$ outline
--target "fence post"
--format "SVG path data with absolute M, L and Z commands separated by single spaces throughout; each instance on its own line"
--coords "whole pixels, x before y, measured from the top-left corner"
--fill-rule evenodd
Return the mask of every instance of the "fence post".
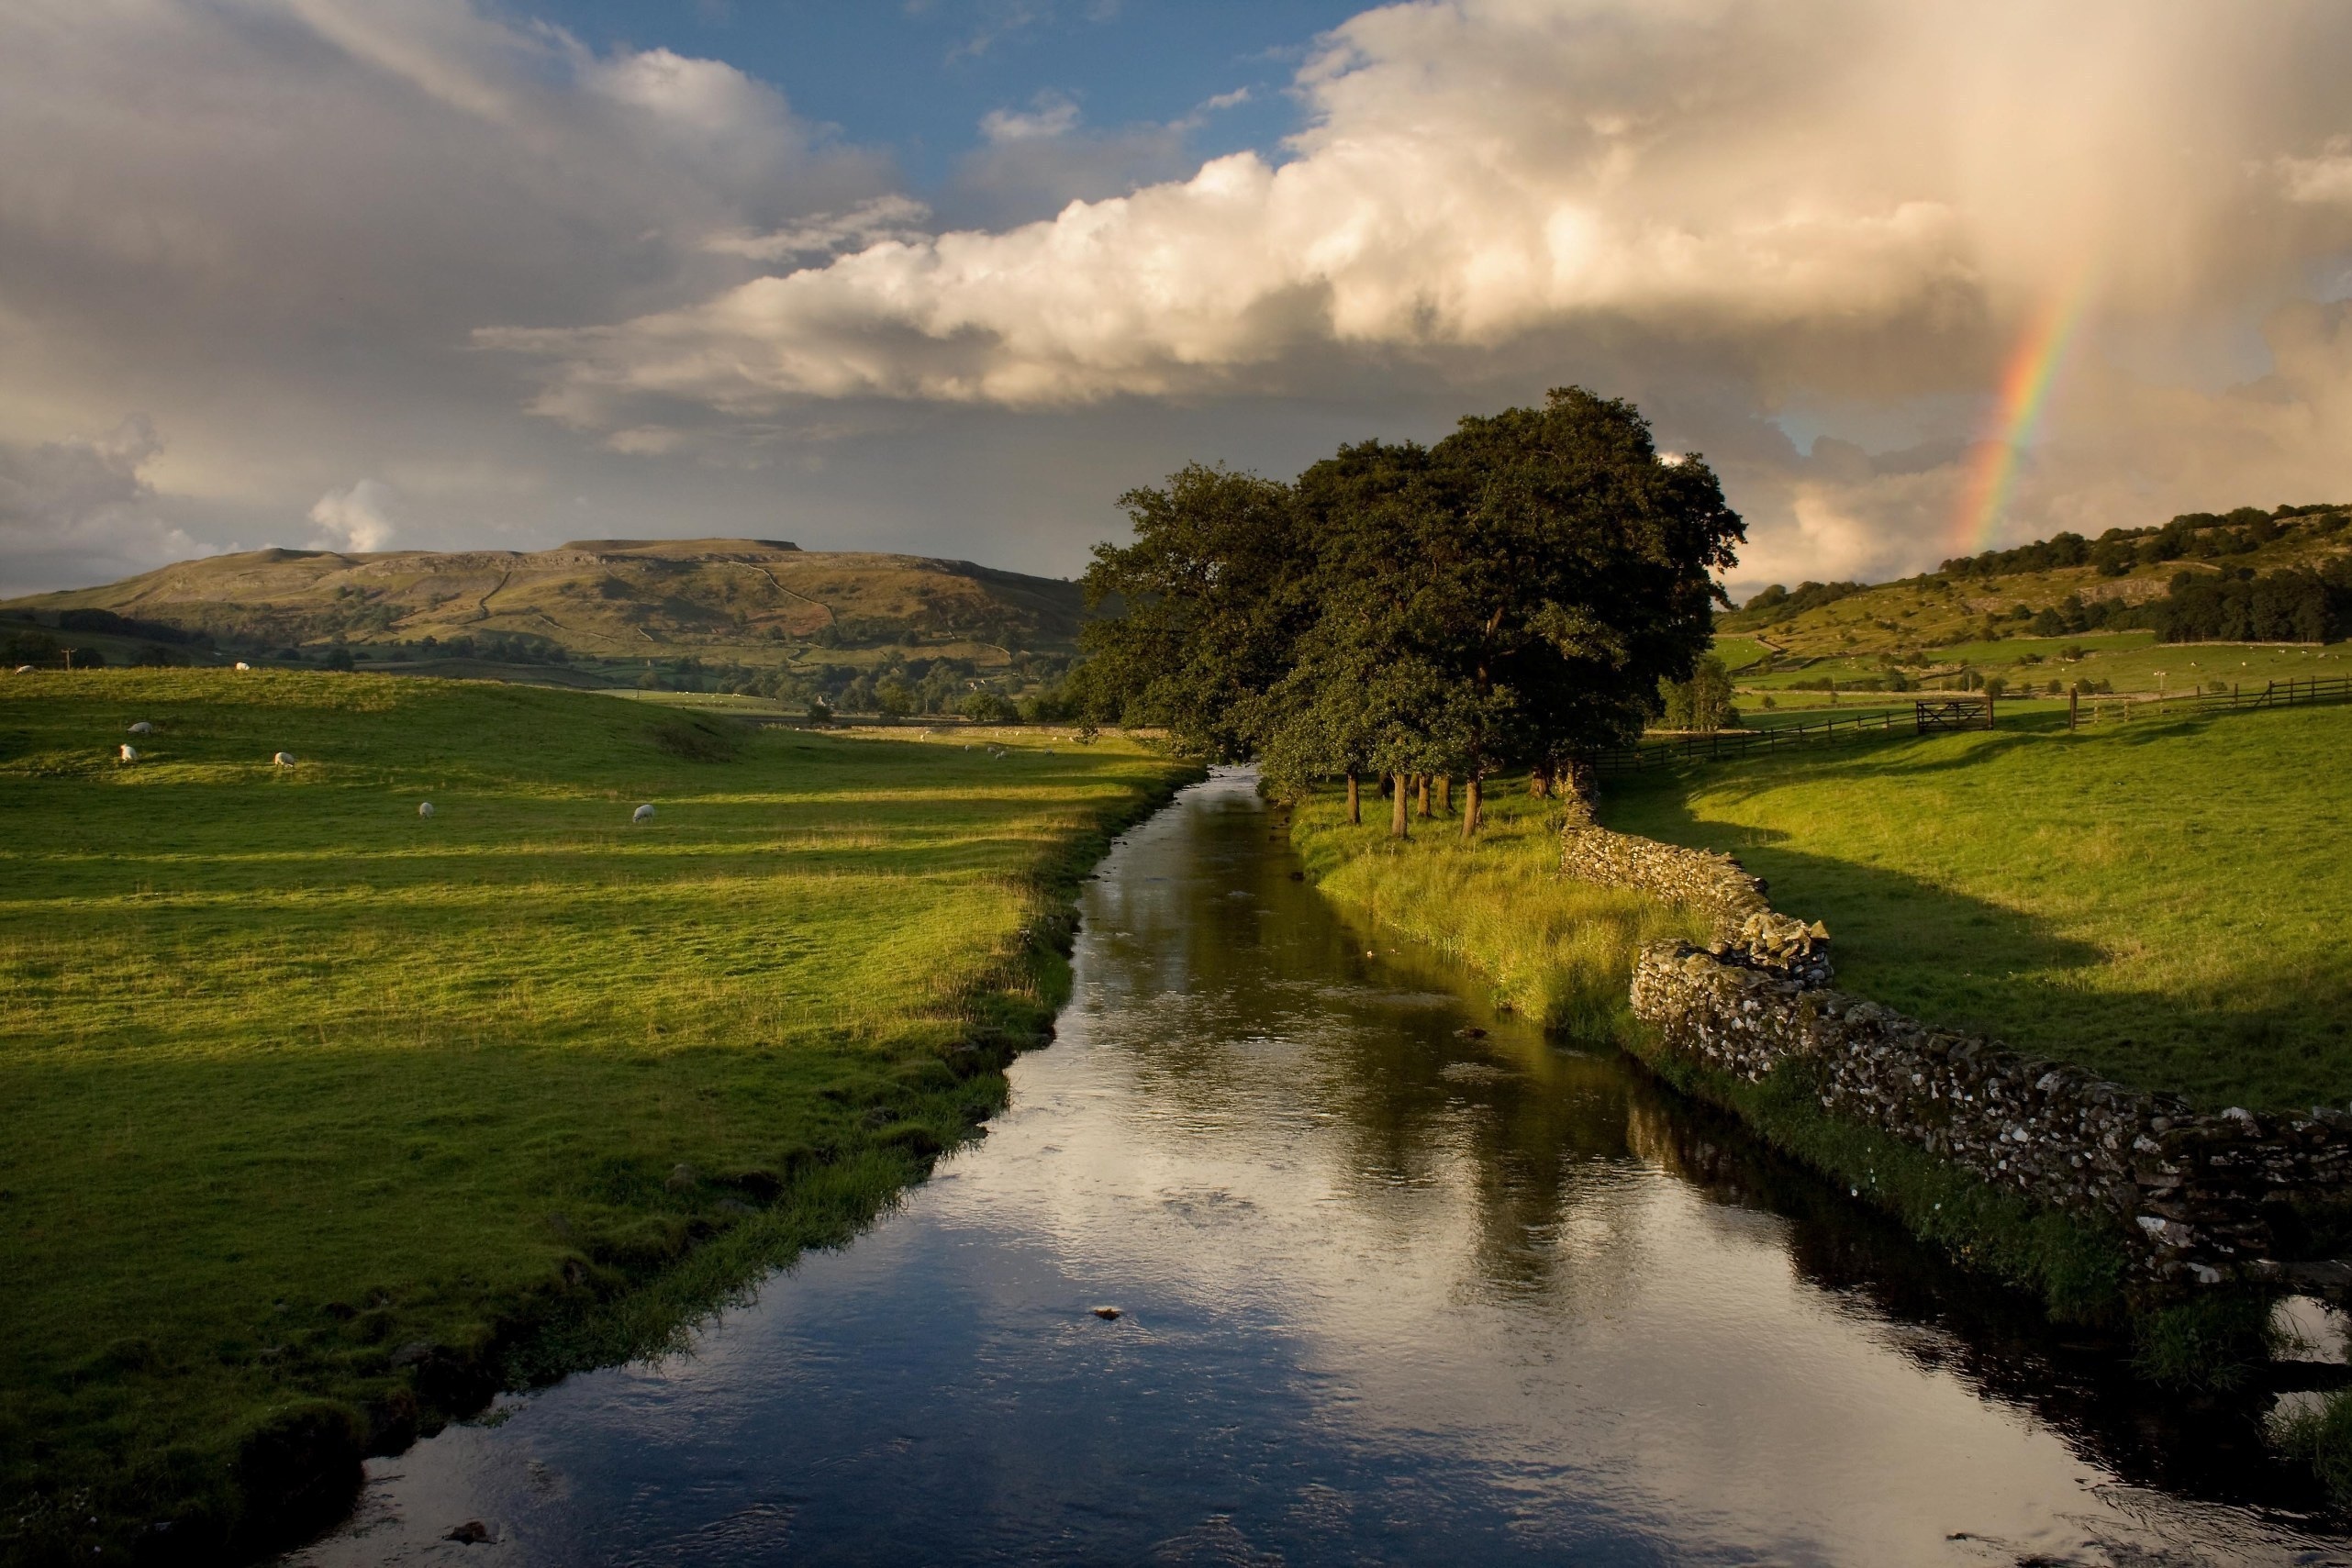
M 2068 730 L 2071 732 L 2077 730 L 2079 720 L 2079 691 L 2070 688 L 2068 694 Z

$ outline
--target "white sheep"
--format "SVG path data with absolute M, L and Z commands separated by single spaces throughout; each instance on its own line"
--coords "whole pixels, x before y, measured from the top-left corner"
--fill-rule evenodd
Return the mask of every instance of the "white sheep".
M 291 752 L 281 751 L 274 753 L 273 761 L 275 767 L 291 768 L 295 766 L 295 758 Z
M 417 815 L 423 819 L 431 819 L 435 814 L 435 808 L 432 803 L 428 801 L 418 804 Z
M 15 673 L 20 674 L 35 673 L 35 666 L 28 664 L 21 664 L 16 668 Z
M 246 662 L 239 661 L 234 665 L 234 669 L 240 672 L 249 671 L 253 667 Z
M 641 825 L 652 821 L 655 815 L 655 808 L 651 803 L 639 805 L 632 813 L 631 823 Z
M 119 761 L 127 763 L 139 762 L 141 755 L 135 747 L 126 743 L 120 745 L 118 751 Z
M 143 720 L 132 723 L 127 732 L 136 735 L 147 735 L 152 733 L 154 728 L 151 722 Z

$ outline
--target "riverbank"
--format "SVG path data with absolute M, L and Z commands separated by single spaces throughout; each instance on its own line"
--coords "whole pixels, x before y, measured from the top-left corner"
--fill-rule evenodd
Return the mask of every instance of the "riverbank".
M 1499 790 L 1488 800 L 1487 830 L 1470 845 L 1460 842 L 1455 821 L 1432 819 L 1403 844 L 1386 837 L 1385 818 L 1351 828 L 1336 794 L 1321 791 L 1295 807 L 1291 831 L 1312 880 L 1330 896 L 1441 951 L 1496 981 L 1499 994 L 1555 1033 L 1622 1046 L 1678 1089 L 1736 1113 L 1771 1142 L 1844 1184 L 1962 1260 L 2035 1296 L 2063 1319 L 2111 1318 L 2123 1309 L 2121 1254 L 2084 1227 L 2032 1207 L 1875 1131 L 1825 1117 L 1790 1075 L 1751 1085 L 1665 1052 L 1655 1033 L 1634 1018 L 1627 995 L 1643 949 L 1665 941 L 1705 942 L 1712 917 L 1639 892 L 1564 878 L 1559 873 L 1562 803 Z
M 1008 738 L 1003 756 L 956 743 L 764 731 L 550 691 L 318 673 L 112 671 L 14 677 L 1 692 L 0 1095 L 12 1108 L 0 1185 L 0 1485 L 11 1500 L 0 1548 L 18 1561 L 253 1553 L 346 1507 L 363 1451 L 391 1451 L 506 1386 L 658 1347 L 745 1282 L 804 1247 L 842 1240 L 1003 1100 L 1009 1054 L 1043 1038 L 1064 989 L 1072 891 L 1111 838 L 1197 772 L 1117 740 L 1081 749 Z
M 1577 1015 L 1587 1035 L 1620 1042 L 1676 1087 L 1733 1111 L 1759 1133 L 1973 1268 L 2033 1294 L 2060 1321 L 2130 1323 L 2140 1342 L 2143 1371 L 2165 1382 L 2217 1385 L 2243 1377 L 2267 1354 L 2268 1288 L 2251 1284 L 2203 1293 L 2190 1304 L 2152 1285 L 2147 1264 L 2112 1229 L 2113 1216 L 2077 1212 L 2018 1188 L 2015 1172 L 1972 1171 L 1866 1124 L 1831 1112 L 1808 1058 L 1738 1074 L 1703 1060 L 1711 1052 L 1671 1049 L 1659 1025 L 1588 1005 Z M 1300 838 L 1320 884 L 1339 899 L 1425 936 L 1490 975 L 1526 962 L 1522 952 L 1495 944 L 1492 920 L 1456 914 L 1541 903 L 1538 844 L 1557 852 L 1561 811 L 1533 801 L 1519 804 L 1510 829 L 1491 842 L 1465 847 L 1451 840 L 1399 846 L 1376 828 L 1343 828 L 1334 802 L 1315 801 L 1300 809 Z M 1556 877 L 1560 898 L 1577 904 L 1606 891 L 1619 914 L 1559 954 L 1582 973 L 1551 982 L 1555 991 L 1600 997 L 1629 975 L 1645 941 L 1634 933 L 1669 923 L 1670 906 L 1629 888 L 1650 885 L 1642 876 L 1609 888 Z M 1752 1002 L 1734 1006 L 1723 1027 L 1744 1030 L 1767 1026 Z M 2194 1259 L 2163 1271 L 2185 1279 L 2199 1272 Z
M 1645 895 L 1564 879 L 1559 875 L 1559 804 L 1498 788 L 1483 803 L 1481 837 L 1466 846 L 1459 838 L 1457 817 L 1414 818 L 1407 841 L 1388 837 L 1388 807 L 1373 795 L 1362 826 L 1346 823 L 1343 798 L 1321 790 L 1296 804 L 1289 816 L 1289 833 L 1312 881 L 1328 895 L 1454 958 L 1493 980 L 1497 999 L 1553 1032 L 1588 1039 L 1621 1039 L 1633 1023 L 1627 998 L 1633 961 L 1644 947 L 1664 940 L 1704 940 L 1707 919 Z

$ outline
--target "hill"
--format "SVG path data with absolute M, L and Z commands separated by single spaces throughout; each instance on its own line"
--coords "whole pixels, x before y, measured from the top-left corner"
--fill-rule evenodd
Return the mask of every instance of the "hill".
M 85 648 L 110 662 L 211 662 L 236 652 L 284 662 L 346 651 L 355 662 L 392 667 L 453 661 L 541 668 L 549 684 L 748 690 L 780 698 L 838 695 L 861 673 L 898 674 L 910 691 L 943 660 L 957 694 L 991 680 L 1012 695 L 1066 668 L 1084 608 L 1077 584 L 947 560 L 881 553 L 804 551 L 786 542 L 750 539 L 588 539 L 539 551 L 488 550 L 362 553 L 274 549 L 184 562 L 104 586 L 33 595 L 0 604 L 0 629 L 17 632 L 18 662 L 48 662 L 39 639 Z M 432 673 L 484 673 L 472 666 Z
M 2162 652 L 2175 644 L 2222 643 L 2267 646 L 2268 657 L 2227 661 L 2229 676 L 2257 681 L 2291 672 L 2309 675 L 2317 647 L 2352 631 L 2352 506 L 2323 505 L 2180 516 L 2160 527 L 2109 530 L 2095 540 L 2067 532 L 2025 546 L 1946 561 L 1936 572 L 1878 585 L 1846 583 L 1772 585 L 1718 620 L 1717 651 L 1743 687 L 1763 691 L 1837 684 L 1839 690 L 1904 689 L 1919 684 L 1965 684 L 2000 672 L 2011 686 L 2054 690 L 2074 682 L 2126 690 L 2211 684 L 2220 676 L 2213 660 Z M 2023 666 L 2064 664 L 2067 681 L 2051 681 L 2056 671 Z

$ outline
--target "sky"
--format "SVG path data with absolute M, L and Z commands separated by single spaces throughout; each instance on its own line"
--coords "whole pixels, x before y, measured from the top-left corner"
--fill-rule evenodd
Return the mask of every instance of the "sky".
M 1440 439 L 1455 421 L 1577 384 L 1639 405 L 1664 450 L 1703 454 L 1750 528 L 1731 586 L 1895 575 L 1988 546 L 2235 506 L 2352 498 L 2352 6 L 2244 0 L 1420 0 L 1379 7 L 1213 0 L 10 0 L 0 19 L 0 595 L 104 582 L 186 557 L 243 548 L 530 549 L 580 538 L 743 536 L 946 556 L 1065 576 L 1125 528 L 1118 496 L 1197 460 L 1286 477 L 1347 440 Z

